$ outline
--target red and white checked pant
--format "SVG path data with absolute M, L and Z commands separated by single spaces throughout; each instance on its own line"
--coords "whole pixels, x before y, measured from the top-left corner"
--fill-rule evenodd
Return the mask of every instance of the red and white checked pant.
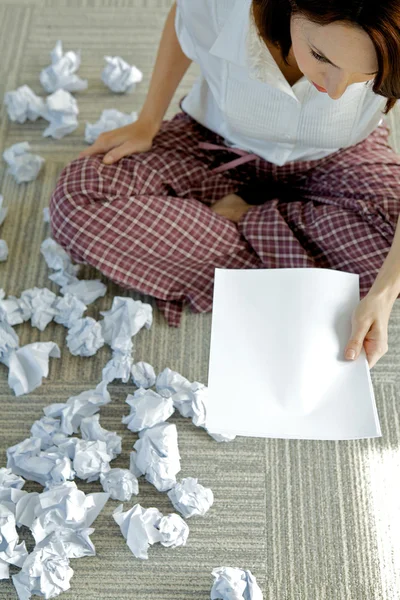
M 173 119 L 164 121 L 150 151 L 130 155 L 111 165 L 104 165 L 99 155 L 74 160 L 64 168 L 51 198 L 50 215 L 53 236 L 76 262 L 90 264 L 121 286 L 154 296 L 169 325 L 179 326 L 183 304 L 187 303 L 194 312 L 207 312 L 212 310 L 214 268 L 288 268 L 311 267 L 328 268 L 360 274 L 360 297 L 368 292 L 391 246 L 400 210 L 400 159 L 388 145 L 386 126 L 380 126 L 363 142 L 316 161 L 292 162 L 279 167 L 257 156 L 242 152 L 244 159 L 224 144 L 222 138 L 181 111 Z M 225 195 L 236 191 L 245 183 L 258 185 L 263 203 L 252 207 L 237 224 L 211 211 L 210 206 Z M 206 145 L 213 144 L 224 148 L 214 148 Z

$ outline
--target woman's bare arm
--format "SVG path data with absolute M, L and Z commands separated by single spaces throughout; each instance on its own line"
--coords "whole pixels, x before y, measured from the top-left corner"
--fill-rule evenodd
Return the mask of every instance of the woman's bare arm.
M 153 140 L 160 128 L 165 114 L 173 96 L 182 78 L 192 61 L 183 52 L 176 35 L 175 28 L 176 2 L 174 3 L 167 17 L 160 43 L 157 56 L 146 99 L 137 120 L 131 124 L 109 131 L 102 133 L 92 145 L 81 152 L 79 158 L 97 154 L 104 154 L 103 162 L 107 164 L 114 163 L 123 157 L 134 153 L 148 151 L 152 146 Z
M 183 53 L 176 34 L 175 27 L 176 3 L 174 3 L 167 17 L 163 31 L 146 99 L 139 116 L 140 120 L 149 124 L 150 127 L 158 131 L 167 110 L 174 94 L 179 84 L 192 61 Z

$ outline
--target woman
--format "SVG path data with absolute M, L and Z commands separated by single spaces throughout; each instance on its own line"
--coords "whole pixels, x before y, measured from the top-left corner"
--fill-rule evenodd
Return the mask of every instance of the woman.
M 330 268 L 359 274 L 361 302 L 354 313 L 352 335 L 347 347 L 357 358 L 364 343 L 370 369 L 387 350 L 387 327 L 392 306 L 400 291 L 400 226 L 396 229 L 399 213 L 400 158 L 389 148 L 382 118 L 400 97 L 400 0 L 224 0 L 178 0 L 168 15 L 146 101 L 136 123 L 101 135 L 96 142 L 64 169 L 51 199 L 50 211 L 53 236 L 77 262 L 91 263 L 119 285 L 155 296 L 169 324 L 178 327 L 184 302 L 195 312 L 211 311 L 214 268 L 263 268 L 308 267 Z M 199 63 L 202 74 L 181 104 L 182 111 L 170 120 L 162 120 L 178 85 L 192 61 Z

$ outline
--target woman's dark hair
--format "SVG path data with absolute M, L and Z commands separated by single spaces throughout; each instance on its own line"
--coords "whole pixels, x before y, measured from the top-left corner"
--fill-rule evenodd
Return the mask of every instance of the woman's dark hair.
M 388 99 L 385 111 L 386 115 L 400 97 L 400 0 L 253 0 L 253 14 L 259 33 L 264 40 L 268 40 L 279 47 L 286 63 L 292 43 L 290 33 L 290 19 L 293 14 L 300 14 L 320 25 L 326 25 L 333 22 L 344 21 L 360 27 L 368 34 L 374 45 L 377 56 L 379 69 L 373 83 L 373 91 L 378 94 Z

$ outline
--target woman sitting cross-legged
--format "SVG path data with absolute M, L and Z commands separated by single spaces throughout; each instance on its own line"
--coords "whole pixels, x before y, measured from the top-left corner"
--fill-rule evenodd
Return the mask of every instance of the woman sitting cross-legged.
M 348 347 L 358 355 L 364 343 L 371 368 L 387 350 L 387 328 L 391 310 L 400 290 L 400 159 L 388 145 L 388 130 L 382 119 L 400 97 L 400 0 L 186 0 L 180 0 L 172 6 L 166 22 L 146 100 L 136 123 L 103 134 L 63 170 L 51 198 L 50 213 L 53 236 L 76 261 L 92 265 L 121 286 L 154 296 L 169 324 L 178 327 L 184 302 L 198 313 L 212 310 L 214 268 L 328 268 L 360 274 L 361 301 L 353 315 L 353 331 Z M 168 121 L 164 117 L 175 91 L 192 61 L 199 65 L 202 73 L 180 105 L 181 112 Z

